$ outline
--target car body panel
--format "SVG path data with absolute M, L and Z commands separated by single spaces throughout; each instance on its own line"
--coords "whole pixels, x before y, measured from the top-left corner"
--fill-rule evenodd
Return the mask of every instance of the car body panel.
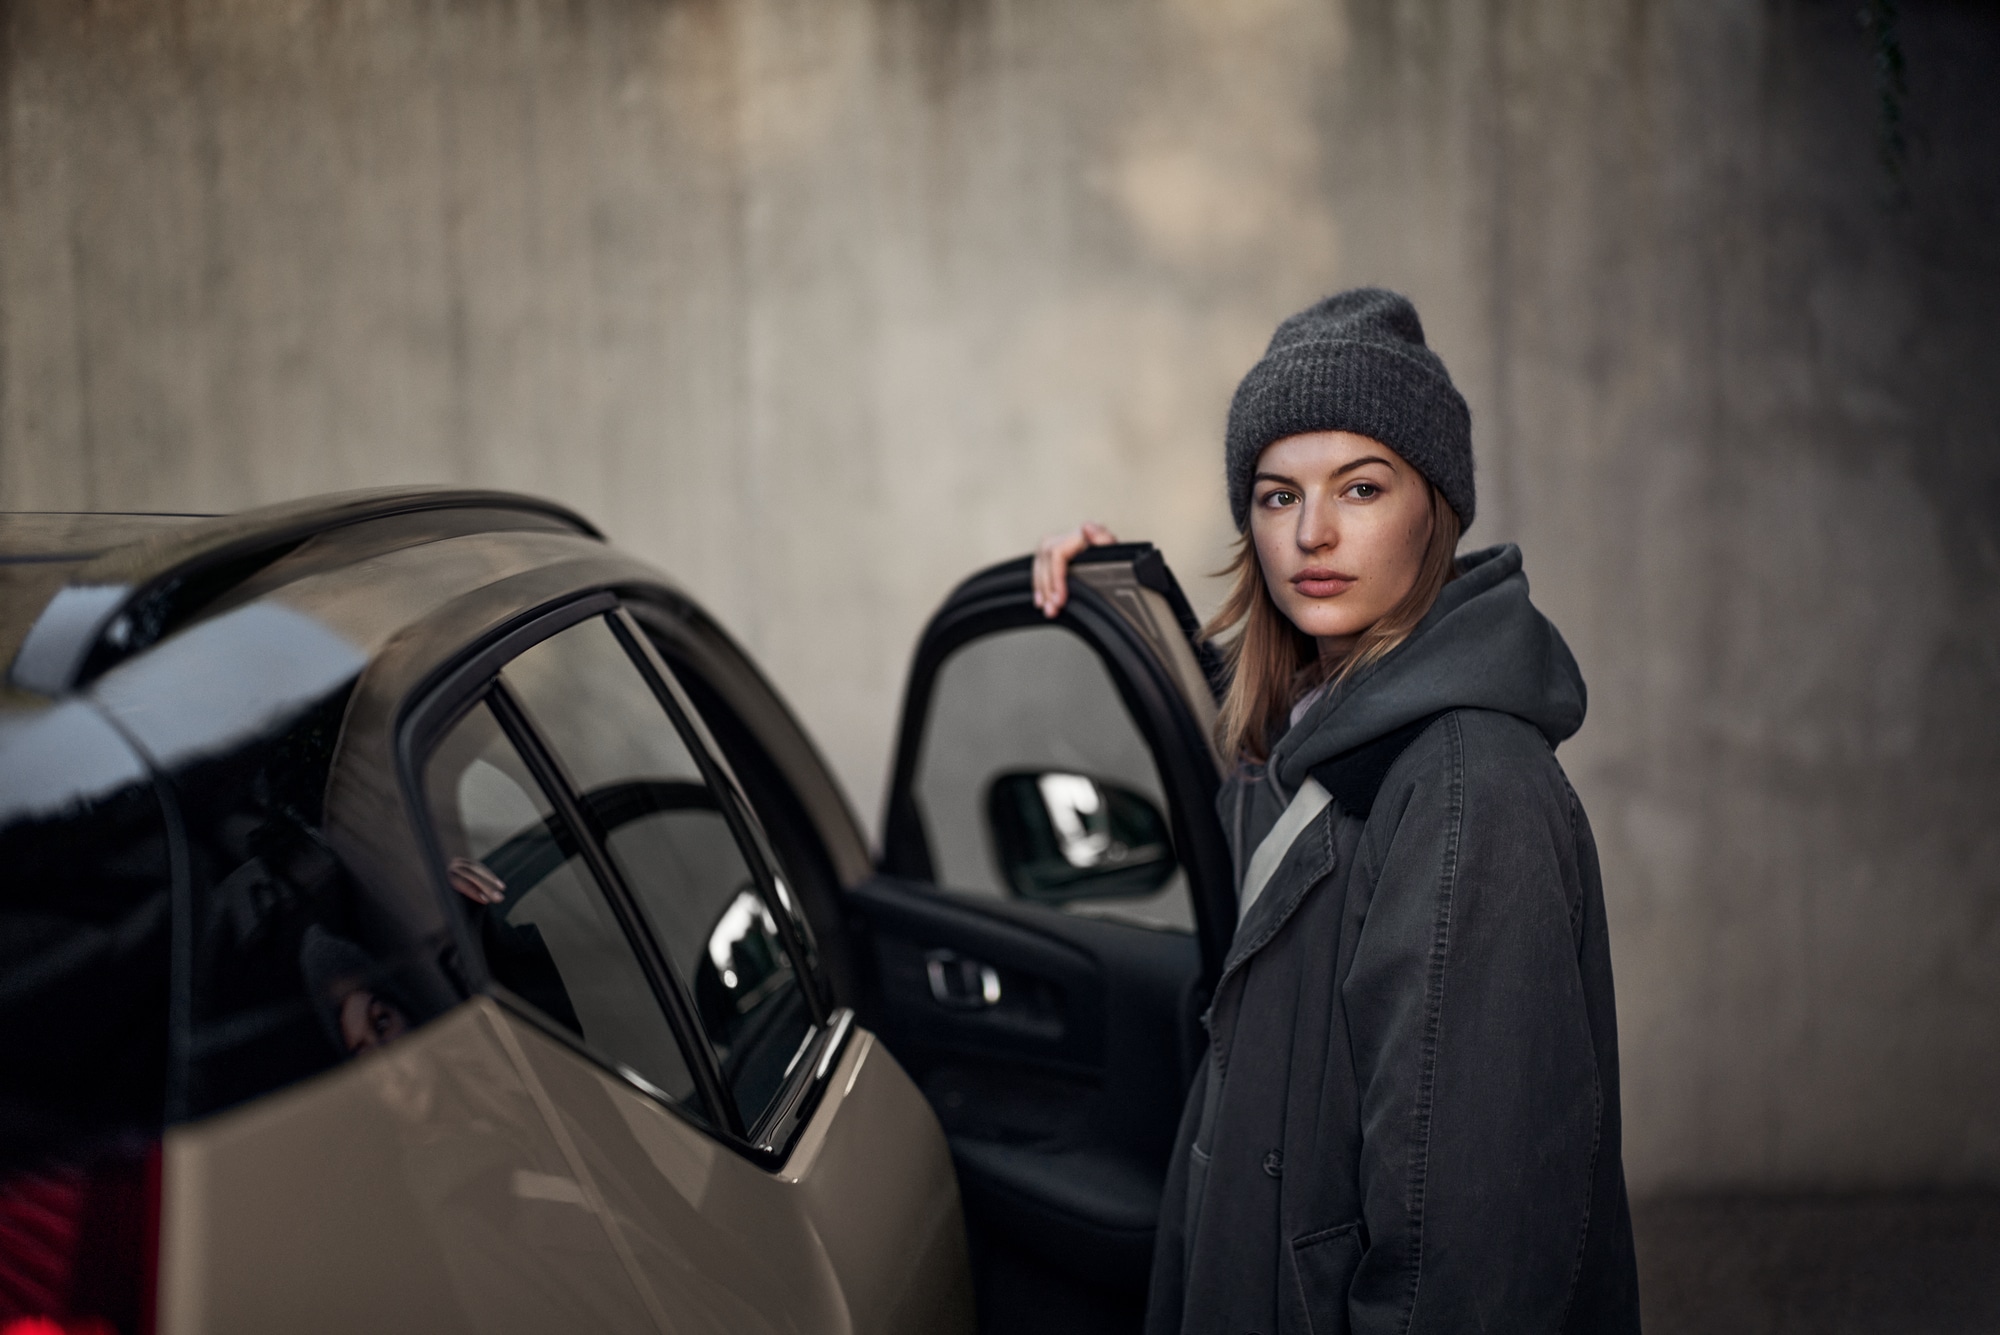
M 186 526 L 198 517 L 188 516 L 42 513 L 0 513 L 0 662 L 11 663 L 21 644 L 52 598 L 106 551 Z
M 25 632 L 8 670 L 15 687 L 52 695 L 81 683 L 105 664 L 149 649 L 186 609 L 206 606 L 212 592 L 233 586 L 307 543 L 347 529 L 414 515 L 440 516 L 463 510 L 497 510 L 521 524 L 530 516 L 594 539 L 602 535 L 574 513 L 547 501 L 492 492 L 423 489 L 352 492 L 164 526 L 141 538 L 116 544 L 74 570 Z
M 805 1208 L 843 1282 L 853 1329 L 892 1332 L 971 1332 L 975 1327 L 963 1221 L 954 1168 L 938 1121 L 899 1063 L 871 1034 L 861 1030 L 834 1076 L 829 1090 L 840 1090 L 842 1116 L 816 1119 L 779 1176 L 799 1184 Z M 900 1171 L 882 1170 L 893 1161 Z
M 172 1332 L 381 1327 L 467 1330 L 970 1331 L 972 1317 L 964 1232 L 952 1162 L 936 1117 L 900 1065 L 844 1012 L 830 1017 L 783 1151 L 725 1143 L 645 1085 L 502 995 L 473 992 L 379 1050 L 190 1122 L 167 1095 L 157 1328 Z M 581 519 L 546 503 L 482 493 L 392 493 L 305 503 L 216 519 L 0 528 L 50 560 L 15 562 L 51 575 L 6 608 L 9 627 L 35 640 L 13 656 L 1 741 L 86 722 L 169 804 L 202 765 L 306 710 L 340 709 L 320 831 L 352 879 L 360 913 L 394 917 L 442 961 L 450 958 L 451 904 L 412 789 L 420 707 L 548 615 L 628 604 L 674 670 L 691 661 L 778 757 L 789 798 L 811 821 L 844 883 L 866 874 L 865 844 L 824 764 L 747 658 L 660 573 L 607 547 Z M 210 892 L 190 883 L 184 855 L 173 899 Z M 815 923 L 837 923 L 838 906 L 818 904 Z
M 522 1033 L 522 1049 L 551 1094 L 551 1106 L 634 1256 L 642 1282 L 649 1285 L 678 1332 L 848 1331 L 903 1335 L 973 1329 L 956 1183 L 943 1137 L 924 1100 L 891 1056 L 866 1031 L 857 1031 L 834 1062 L 826 1094 L 781 1170 L 766 1173 L 704 1135 L 665 1107 L 536 1033 Z M 773 1256 L 793 1258 L 790 1266 L 771 1266 Z
M 159 1312 L 162 1334 L 411 1328 L 520 1332 L 588 1328 L 637 1333 L 659 1329 L 619 1251 L 605 1211 L 577 1162 L 551 1130 L 532 1068 L 520 1059 L 499 1004 L 479 997 L 383 1051 L 231 1112 L 169 1130 L 165 1139 Z
M 942 1136 L 921 1095 L 871 1034 L 856 1032 L 833 1067 L 829 1090 L 782 1171 L 767 1173 L 716 1142 L 661 1104 L 581 1058 L 491 998 L 477 998 L 390 1048 L 241 1109 L 171 1130 L 166 1137 L 160 1323 L 162 1333 L 422 1327 L 427 1330 L 528 1331 L 585 1327 L 610 1331 L 947 1333 L 973 1330 L 956 1185 Z
M 0 561 L 56 562 L 73 568 L 94 560 L 114 548 L 123 547 L 213 518 L 207 515 L 153 513 L 0 511 Z

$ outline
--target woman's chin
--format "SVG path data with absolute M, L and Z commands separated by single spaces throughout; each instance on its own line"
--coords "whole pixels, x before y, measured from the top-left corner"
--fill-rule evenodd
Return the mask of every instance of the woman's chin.
M 1309 606 L 1300 608 L 1285 608 L 1286 616 L 1298 630 L 1317 641 L 1350 639 L 1372 624 L 1372 620 L 1354 616 L 1345 609 L 1339 611 L 1323 606 Z

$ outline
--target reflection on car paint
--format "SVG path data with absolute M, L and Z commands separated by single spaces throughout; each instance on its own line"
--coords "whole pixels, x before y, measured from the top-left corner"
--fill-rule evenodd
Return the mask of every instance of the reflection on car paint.
M 113 615 L 131 590 L 123 584 L 83 584 L 61 588 L 44 608 L 23 641 L 9 672 L 14 683 L 27 689 L 53 693 L 66 687 L 81 655 L 94 642 L 98 628 Z
M 113 669 L 94 685 L 89 694 L 161 766 L 169 769 L 230 752 L 279 727 L 357 676 L 367 662 L 366 654 L 310 617 L 277 603 L 254 603 L 184 630 L 143 656 Z
M 658 1331 L 618 1254 L 608 1221 L 552 1130 L 503 1012 L 484 1000 L 467 1004 L 367 1061 L 351 1063 L 246 1117 L 212 1118 L 169 1132 L 169 1210 L 200 1208 L 200 1220 L 167 1218 L 166 1239 L 201 1238 L 199 1249 L 166 1257 L 162 1272 L 176 1279 L 163 1294 L 163 1332 L 273 1329 L 276 1313 L 309 1313 L 316 1329 L 381 1328 L 382 1294 L 365 1276 L 393 1283 L 445 1329 Z M 274 1201 L 312 1202 L 315 1246 L 301 1248 L 287 1230 L 272 1230 Z
M 121 788 L 146 781 L 146 770 L 127 742 L 88 706 L 75 700 L 0 715 L 0 825 L 39 820 L 77 813 Z

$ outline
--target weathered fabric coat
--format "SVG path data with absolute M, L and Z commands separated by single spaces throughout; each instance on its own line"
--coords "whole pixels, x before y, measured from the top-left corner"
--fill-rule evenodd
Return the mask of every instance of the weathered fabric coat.
M 1209 1013 L 1210 1059 L 1191 1090 L 1164 1199 L 1148 1317 L 1148 1335 L 1637 1331 L 1636 1275 L 1621 1159 L 1618 1066 L 1610 959 L 1597 860 L 1588 822 L 1552 750 L 1582 724 L 1583 680 L 1558 631 L 1531 605 L 1517 548 L 1471 554 L 1416 632 L 1394 653 L 1317 701 L 1277 744 L 1268 765 L 1241 772 L 1220 796 L 1239 872 L 1310 772 L 1331 773 L 1358 749 L 1429 718 L 1384 776 L 1365 817 L 1336 800 L 1298 836 L 1240 925 Z

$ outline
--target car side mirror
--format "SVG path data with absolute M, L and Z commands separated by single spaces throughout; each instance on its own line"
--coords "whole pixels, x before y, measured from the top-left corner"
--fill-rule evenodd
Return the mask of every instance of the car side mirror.
M 1012 771 L 996 776 L 989 786 L 985 808 L 1002 879 L 1020 898 L 1052 905 L 1082 899 L 1137 897 L 1152 893 L 1166 883 L 1177 866 L 1165 817 L 1147 797 L 1123 787 L 1079 774 L 1056 771 Z

